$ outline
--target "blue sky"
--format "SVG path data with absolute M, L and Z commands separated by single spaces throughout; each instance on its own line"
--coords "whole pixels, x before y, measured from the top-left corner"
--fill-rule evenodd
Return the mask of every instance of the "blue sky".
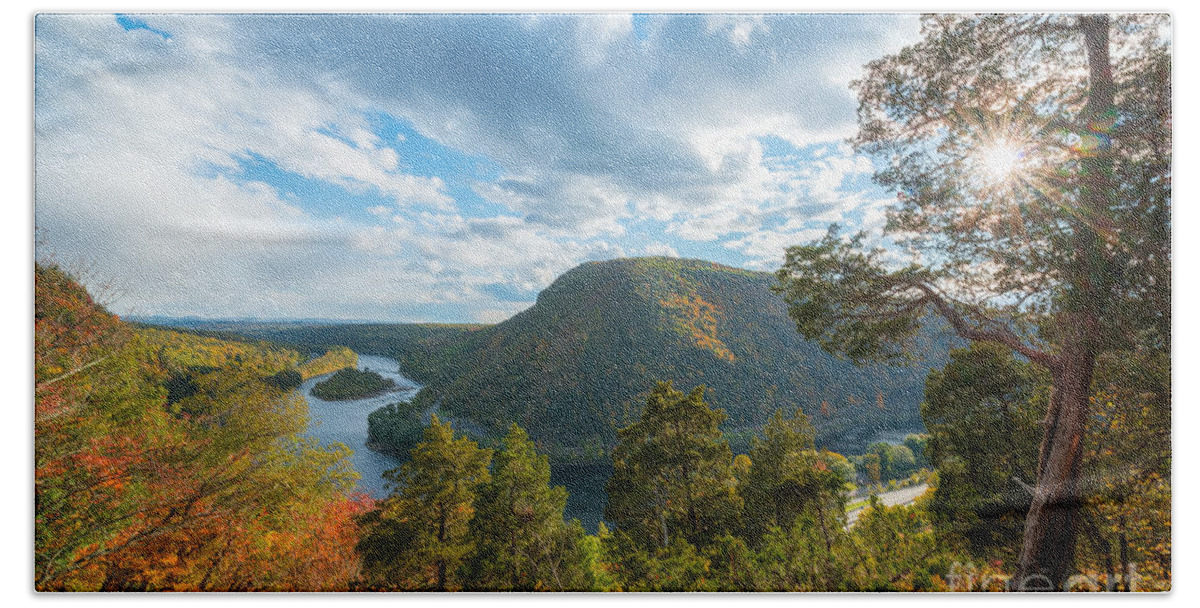
M 696 257 L 753 269 L 774 270 L 786 246 L 818 238 L 830 222 L 877 231 L 892 197 L 871 184 L 872 161 L 854 154 L 843 142 L 854 133 L 855 100 L 849 85 L 865 63 L 915 40 L 918 24 L 912 15 L 182 15 L 39 15 L 35 25 L 35 219 L 39 232 L 39 257 L 87 266 L 87 280 L 112 287 L 111 307 L 118 313 L 273 318 L 325 318 L 394 321 L 499 321 L 528 306 L 555 277 L 583 261 L 645 255 Z

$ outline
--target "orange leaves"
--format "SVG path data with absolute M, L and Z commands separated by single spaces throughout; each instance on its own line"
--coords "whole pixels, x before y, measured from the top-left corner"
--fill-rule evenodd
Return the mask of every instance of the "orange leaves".
M 717 320 L 724 315 L 717 307 L 701 298 L 698 294 L 692 292 L 686 296 L 678 293 L 673 293 L 659 301 L 661 305 L 674 313 L 675 330 L 695 344 L 699 348 L 710 351 L 720 359 L 730 362 L 735 361 L 735 356 L 725 344 L 718 338 Z
M 345 589 L 357 574 L 355 515 L 366 509 L 361 499 L 347 500 L 337 479 L 346 454 L 295 440 L 292 433 L 303 427 L 303 400 L 261 382 L 263 378 L 295 364 L 296 353 L 259 344 L 232 342 L 162 330 L 132 330 L 91 302 L 84 290 L 55 268 L 37 268 L 35 357 L 37 392 L 35 428 L 35 587 L 40 590 L 228 590 Z M 169 371 L 194 375 L 195 392 L 168 406 L 164 384 Z

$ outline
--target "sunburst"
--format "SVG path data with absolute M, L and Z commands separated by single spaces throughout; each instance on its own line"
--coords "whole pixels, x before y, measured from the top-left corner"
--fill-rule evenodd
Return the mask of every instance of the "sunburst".
M 1028 154 L 1029 143 L 1005 137 L 998 137 L 986 143 L 977 150 L 973 156 L 972 161 L 974 172 L 987 187 L 998 189 L 1008 189 L 1025 179 L 1025 173 L 1033 166 Z

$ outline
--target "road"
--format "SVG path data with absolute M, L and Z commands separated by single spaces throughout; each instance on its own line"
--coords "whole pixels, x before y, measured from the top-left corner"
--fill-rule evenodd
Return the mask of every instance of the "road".
M 925 482 L 918 485 L 882 493 L 876 494 L 882 504 L 886 506 L 892 506 L 909 504 L 913 502 L 929 488 Z M 847 513 L 847 527 L 854 524 L 860 514 L 865 507 L 860 507 Z

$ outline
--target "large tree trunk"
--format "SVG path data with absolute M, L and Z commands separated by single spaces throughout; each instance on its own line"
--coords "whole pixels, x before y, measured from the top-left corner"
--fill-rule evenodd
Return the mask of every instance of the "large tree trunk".
M 1087 421 L 1092 378 L 1101 336 L 1100 318 L 1105 317 L 1113 271 L 1096 220 L 1109 216 L 1116 195 L 1112 182 L 1112 152 L 1104 125 L 1111 124 L 1115 93 L 1109 51 L 1109 16 L 1097 14 L 1080 16 L 1078 26 L 1083 35 L 1089 70 L 1088 99 L 1079 119 L 1083 136 L 1094 136 L 1100 142 L 1094 153 L 1080 159 L 1082 170 L 1079 187 L 1078 216 L 1073 223 L 1073 258 L 1068 264 L 1068 288 L 1059 325 L 1062 329 L 1062 349 L 1053 374 L 1053 388 L 1039 454 L 1038 476 L 1024 534 L 1017 572 L 1010 586 L 1018 590 L 1064 590 L 1075 567 L 1075 545 L 1082 500 L 1080 493 L 1080 462 Z
M 1080 466 L 1095 357 L 1089 334 L 1095 331 L 1095 317 L 1079 319 L 1083 325 L 1071 329 L 1072 338 L 1065 341 L 1061 365 L 1054 373 L 1053 386 L 1039 457 L 1038 477 L 1026 523 L 1017 572 L 1012 582 L 1013 590 L 1032 591 L 1062 590 L 1074 569 L 1076 539 L 1082 502 L 1080 494 Z

